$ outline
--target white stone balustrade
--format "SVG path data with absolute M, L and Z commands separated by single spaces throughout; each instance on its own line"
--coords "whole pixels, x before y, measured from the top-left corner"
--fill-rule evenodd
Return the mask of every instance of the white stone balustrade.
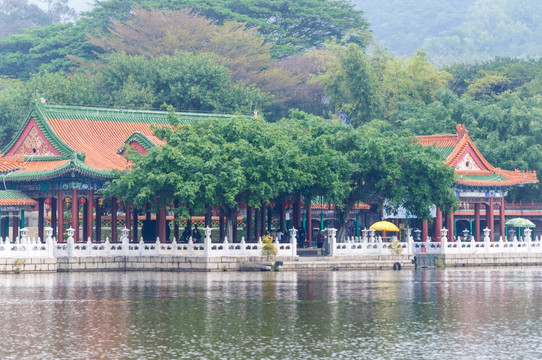
M 222 242 L 211 242 L 211 228 L 205 228 L 205 236 L 202 243 L 194 243 L 191 237 L 187 243 L 178 243 L 176 239 L 169 243 L 161 243 L 159 239 L 151 243 L 145 243 L 142 238 L 138 243 L 130 242 L 128 229 L 124 228 L 119 242 L 110 242 L 108 238 L 104 243 L 93 243 L 89 238 L 86 242 L 74 243 L 74 229 L 68 229 L 68 240 L 59 244 L 52 236 L 53 228 L 44 228 L 46 238 L 44 242 L 39 239 L 28 239 L 26 229 L 21 229 L 20 236 L 13 241 L 8 238 L 0 239 L 0 258 L 74 257 L 105 256 L 175 256 L 198 257 L 261 256 L 263 245 L 260 238 L 257 243 L 247 243 L 243 237 L 239 243 L 230 243 L 227 238 Z M 490 241 L 490 229 L 484 229 L 483 241 L 449 241 L 448 230 L 443 228 L 441 242 L 433 242 L 430 237 L 424 242 L 414 242 L 411 231 L 406 231 L 406 239 L 399 243 L 405 255 L 432 254 L 467 254 L 536 253 L 542 254 L 542 240 L 537 237 L 533 240 L 531 229 L 525 229 L 523 237 L 519 239 L 515 236 L 509 240 L 501 238 L 494 242 Z M 336 238 L 337 229 L 327 228 L 323 231 L 326 237 L 325 250 L 328 255 L 346 257 L 378 256 L 395 255 L 388 246 L 392 243 L 374 235 L 374 231 L 363 229 L 361 237 L 347 237 L 342 241 Z M 274 244 L 278 251 L 277 256 L 297 256 L 296 229 L 291 229 L 289 243 L 279 243 L 275 237 Z

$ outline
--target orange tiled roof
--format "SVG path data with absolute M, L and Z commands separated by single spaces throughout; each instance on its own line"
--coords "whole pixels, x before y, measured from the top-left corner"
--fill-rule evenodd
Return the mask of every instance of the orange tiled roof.
M 4 157 L 0 158 L 0 172 L 8 172 L 17 169 L 21 167 L 24 161 L 24 157 L 22 156 L 15 156 L 11 157 Z
M 55 133 L 71 148 L 80 153 L 85 152 L 85 163 L 91 167 L 98 170 L 110 170 L 114 169 L 123 170 L 126 168 L 126 158 L 116 152 L 134 132 L 141 132 L 146 136 L 153 140 L 158 140 L 153 134 L 149 123 L 121 123 L 113 121 L 104 121 L 88 120 L 84 121 L 69 119 L 48 119 L 49 124 Z
M 153 135 L 152 126 L 170 126 L 167 113 L 163 111 L 143 111 L 120 109 L 108 109 L 68 106 L 59 106 L 44 104 L 37 101 L 25 124 L 14 139 L 1 151 L 6 156 L 3 163 L 0 162 L 0 173 L 17 168 L 17 163 L 6 157 L 15 154 L 28 157 L 24 168 L 9 176 L 11 180 L 33 178 L 41 178 L 40 171 L 49 172 L 45 176 L 51 176 L 69 169 L 80 171 L 93 176 L 107 178 L 111 176 L 110 170 L 125 170 L 128 162 L 119 152 L 120 148 L 125 145 L 127 140 L 135 134 L 141 134 L 146 140 L 146 145 L 153 144 L 160 146 L 165 143 Z M 178 113 L 179 124 L 186 124 L 205 118 L 229 117 L 233 115 L 185 113 Z M 59 169 L 53 173 L 48 170 Z M 64 163 L 54 163 L 60 160 Z
M 37 201 L 34 200 L 23 193 L 19 191 L 11 190 L 0 190 L 0 206 L 33 206 L 37 205 Z

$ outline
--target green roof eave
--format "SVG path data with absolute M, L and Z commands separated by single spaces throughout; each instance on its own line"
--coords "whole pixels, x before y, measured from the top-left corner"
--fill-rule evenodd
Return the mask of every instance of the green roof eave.
M 0 193 L 0 200 L 31 200 L 33 199 L 21 191 L 13 190 L 1 190 Z
M 47 140 L 65 157 L 71 157 L 74 153 L 82 160 L 84 159 L 84 155 L 79 154 L 58 137 L 46 120 L 46 115 L 44 105 L 39 100 L 35 100 L 34 105 L 25 122 L 18 132 L 2 150 L 2 154 L 5 154 L 15 143 L 19 138 L 30 120 L 33 117 Z
M 140 110 L 116 109 L 108 108 L 86 107 L 55 105 L 45 105 L 41 104 L 46 118 L 57 119 L 63 119 L 101 121 L 126 122 L 157 124 L 169 124 L 168 113 L 164 111 Z M 190 124 L 195 120 L 210 118 L 239 117 L 238 115 L 204 113 L 176 112 L 181 125 Z
M 66 160 L 70 159 L 66 156 L 58 155 L 41 155 L 33 156 L 35 155 L 32 155 L 28 156 L 24 156 L 24 160 L 27 161 L 37 162 L 46 161 L 55 161 Z
M 438 147 L 433 145 L 429 147 L 440 157 L 442 161 L 445 161 L 455 148 L 454 146 L 442 146 Z
M 483 181 L 494 181 L 498 182 L 500 181 L 505 182 L 503 181 L 508 181 L 509 179 L 501 175 L 497 174 L 493 174 L 489 175 L 456 175 L 456 179 L 459 180 Z
M 87 176 L 107 180 L 114 178 L 114 174 L 110 171 L 98 170 L 94 169 L 83 163 L 77 160 L 73 160 L 52 170 L 30 171 L 17 171 L 11 173 L 5 177 L 5 182 L 20 181 L 30 181 L 45 180 L 61 176 L 70 173 L 78 173 Z
M 118 153 L 122 153 L 126 147 L 128 145 L 132 142 L 136 142 L 140 144 L 146 151 L 150 151 L 151 148 L 159 146 L 141 132 L 136 132 L 130 136 L 125 142 L 125 143 L 118 151 Z

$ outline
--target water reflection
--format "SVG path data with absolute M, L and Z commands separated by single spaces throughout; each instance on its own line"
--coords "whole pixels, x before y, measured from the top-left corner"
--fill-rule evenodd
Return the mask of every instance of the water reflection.
M 5 359 L 160 359 L 205 358 L 213 359 L 304 358 L 428 359 L 436 356 L 452 359 L 538 358 L 542 351 L 539 339 L 542 328 L 540 302 L 542 298 L 542 268 L 519 269 L 449 270 L 339 272 L 259 273 L 79 273 L 0 275 L 0 358 Z

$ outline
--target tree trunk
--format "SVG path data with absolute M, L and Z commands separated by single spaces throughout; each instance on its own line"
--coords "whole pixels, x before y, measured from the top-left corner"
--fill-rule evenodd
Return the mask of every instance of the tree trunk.
M 225 235 L 227 236 L 228 242 L 233 242 L 234 238 L 233 231 L 234 233 L 234 227 L 238 226 L 237 225 L 237 208 L 226 208 L 225 211 L 226 218 L 226 222 L 225 226 L 226 228 Z
M 353 207 L 353 205 L 347 205 L 344 210 L 345 211 L 339 211 L 339 216 L 340 220 L 338 223 L 339 228 L 337 234 L 337 241 L 344 241 L 348 227 L 349 223 L 348 215 Z

